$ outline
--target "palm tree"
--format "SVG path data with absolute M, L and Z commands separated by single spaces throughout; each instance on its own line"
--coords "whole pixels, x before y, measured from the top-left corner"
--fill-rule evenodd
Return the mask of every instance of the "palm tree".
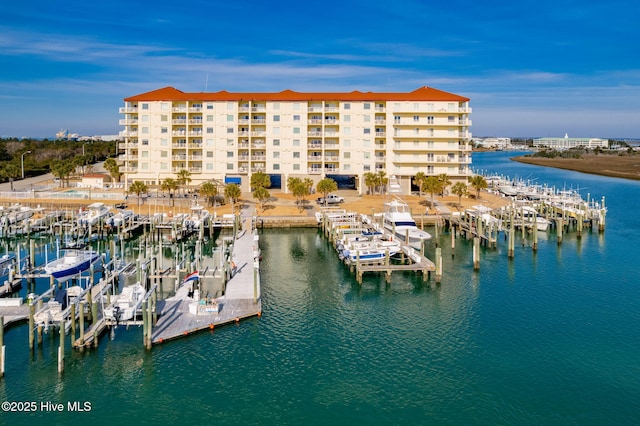
M 326 204 L 326 200 L 327 198 L 329 193 L 337 190 L 337 185 L 336 181 L 330 178 L 325 178 L 318 182 L 318 183 L 316 187 L 318 192 L 322 193 L 325 201 L 325 206 Z
M 375 186 L 376 186 L 377 175 L 371 172 L 368 172 L 364 174 L 364 181 L 369 193 L 373 194 Z
M 120 171 L 119 166 L 117 162 L 114 158 L 107 158 L 104 162 L 103 166 L 105 169 L 116 182 L 120 182 L 120 181 L 122 174 Z
M 71 175 L 75 169 L 75 166 L 72 160 L 66 159 L 61 161 L 57 161 L 52 164 L 51 173 L 56 177 L 60 179 L 61 185 L 64 188 L 64 182 L 67 181 L 67 185 Z
M 270 198 L 270 194 L 268 190 L 264 187 L 260 186 L 257 186 L 253 192 L 253 197 L 258 200 L 259 205 L 261 210 L 264 211 L 264 205 L 266 201 Z
M 451 183 L 451 181 L 446 173 L 443 173 L 438 175 L 438 180 L 442 183 L 442 187 L 440 191 L 442 196 L 444 196 L 444 192 L 446 189 Z
M 191 173 L 187 170 L 186 169 L 182 169 L 176 173 L 177 177 L 177 179 L 176 180 L 179 186 L 186 186 L 192 181 L 191 177 Z M 185 193 L 185 188 L 183 188 L 183 196 Z
M 12 192 L 14 191 L 13 183 L 15 178 L 21 176 L 21 168 L 14 163 L 8 162 L 4 164 L 0 170 L 0 176 L 7 179 L 10 183 L 10 187 Z
M 377 174 L 377 180 L 376 182 L 380 193 L 382 194 L 388 183 L 388 178 L 384 175 L 386 175 L 386 172 L 381 170 Z
M 225 186 L 224 193 L 225 197 L 232 203 L 232 206 L 235 206 L 241 195 L 241 190 L 238 184 L 229 184 Z
M 251 188 L 256 189 L 260 187 L 265 188 L 265 189 L 271 186 L 270 175 L 260 171 L 255 173 L 251 177 L 250 184 Z
M 169 194 L 170 199 L 171 197 L 171 202 L 172 208 L 174 205 L 174 195 L 175 191 L 179 188 L 178 182 L 175 179 L 171 178 L 167 178 L 161 183 L 161 187 L 162 191 L 167 191 Z
M 138 199 L 138 209 L 140 206 L 141 195 L 148 192 L 148 187 L 144 182 L 140 181 L 134 181 L 129 187 L 128 191 L 137 195 Z
M 442 192 L 442 182 L 435 176 L 429 176 L 424 180 L 422 190 L 427 193 L 431 195 L 431 207 L 435 206 L 433 198 L 435 193 L 438 193 Z
M 451 190 L 453 194 L 457 195 L 458 197 L 458 205 L 461 206 L 461 200 L 462 196 L 466 195 L 468 191 L 467 190 L 467 185 L 462 182 L 458 182 L 453 185 L 453 186 Z
M 487 188 L 488 184 L 486 180 L 483 176 L 479 175 L 475 175 L 470 178 L 470 184 L 476 191 L 476 198 L 479 199 L 480 197 L 480 191 Z
M 421 198 L 422 194 L 422 188 L 425 178 L 426 180 L 426 175 L 422 172 L 417 172 L 413 180 L 413 182 L 419 189 L 419 195 Z
M 303 208 L 304 197 L 310 194 L 310 189 L 313 185 L 313 181 L 307 177 L 304 181 L 302 179 L 295 177 L 290 177 L 287 181 L 287 185 L 288 189 L 296 198 L 296 204 L 301 211 Z M 309 187 L 309 182 L 311 184 Z
M 216 185 L 212 182 L 204 182 L 200 187 L 199 192 L 201 196 L 205 198 L 210 206 L 214 205 L 215 198 L 218 194 L 218 189 Z

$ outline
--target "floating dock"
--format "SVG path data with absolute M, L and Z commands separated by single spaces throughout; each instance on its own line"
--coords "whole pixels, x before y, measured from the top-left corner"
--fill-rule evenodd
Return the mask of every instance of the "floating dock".
M 242 216 L 242 230 L 234 236 L 231 246 L 231 253 L 224 266 L 216 271 L 224 282 L 224 295 L 217 298 L 204 297 L 188 283 L 182 284 L 173 297 L 158 302 L 159 319 L 152 329 L 151 344 L 158 344 L 205 329 L 212 329 L 218 325 L 240 321 L 240 319 L 261 315 L 261 304 L 258 238 L 255 219 L 248 214 Z

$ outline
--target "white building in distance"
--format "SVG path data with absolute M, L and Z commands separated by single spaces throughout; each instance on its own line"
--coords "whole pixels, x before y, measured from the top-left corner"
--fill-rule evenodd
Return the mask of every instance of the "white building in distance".
M 593 149 L 597 147 L 604 148 L 608 148 L 609 144 L 608 139 L 590 138 L 570 138 L 566 133 L 564 138 L 543 138 L 533 139 L 533 147 L 548 148 L 559 150 L 563 150 L 571 148 L 581 147 Z

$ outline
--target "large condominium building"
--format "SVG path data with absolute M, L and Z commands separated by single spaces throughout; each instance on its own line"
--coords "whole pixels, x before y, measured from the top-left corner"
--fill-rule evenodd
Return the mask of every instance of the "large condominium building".
M 396 176 L 402 193 L 411 192 L 412 178 L 419 172 L 429 175 L 447 174 L 452 182 L 468 178 L 471 173 L 471 140 L 468 98 L 424 86 L 410 93 L 301 93 L 288 90 L 276 93 L 187 93 L 168 87 L 124 99 L 126 105 L 121 108 L 124 143 L 120 146 L 122 169 L 127 186 L 134 181 L 142 181 L 150 185 L 158 185 L 166 178 L 176 178 L 181 169 L 190 171 L 191 186 L 215 179 L 221 182 L 240 184 L 243 191 L 248 191 L 251 174 L 260 171 L 270 175 L 273 183 L 285 190 L 288 177 L 312 178 L 315 183 L 325 177 L 331 177 L 340 182 L 352 182 L 361 193 L 365 191 L 364 176 L 368 173 L 384 172 L 387 177 Z

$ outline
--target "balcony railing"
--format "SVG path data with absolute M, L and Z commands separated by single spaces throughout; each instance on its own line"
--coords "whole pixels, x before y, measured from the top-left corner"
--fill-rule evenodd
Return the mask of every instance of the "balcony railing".
M 131 113 L 136 113 L 138 112 L 138 108 L 136 107 L 121 107 L 119 108 L 119 112 L 120 114 Z
M 322 169 L 320 168 L 308 168 L 308 174 L 320 174 L 322 173 Z

